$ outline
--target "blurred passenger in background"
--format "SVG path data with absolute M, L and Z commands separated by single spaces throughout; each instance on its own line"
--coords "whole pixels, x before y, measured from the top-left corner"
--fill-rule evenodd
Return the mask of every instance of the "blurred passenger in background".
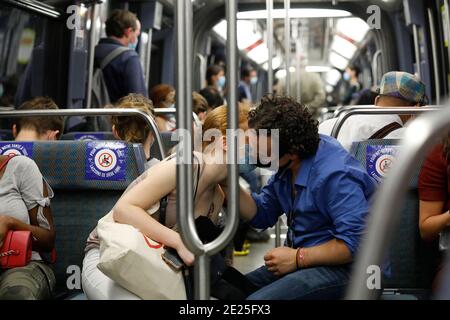
M 175 88 L 167 84 L 159 84 L 151 89 L 150 94 L 150 99 L 152 100 L 154 108 L 171 108 L 175 107 Z M 163 132 L 167 131 L 171 131 L 176 128 L 176 124 L 175 120 L 174 115 L 157 115 L 156 120 L 159 131 Z
M 226 82 L 225 72 L 223 67 L 218 65 L 213 65 L 207 68 L 206 77 L 206 86 L 216 88 L 220 93 L 223 96 L 225 90 Z
M 357 66 L 350 66 L 348 67 L 347 67 L 343 75 L 344 80 L 348 82 L 349 86 L 344 96 L 341 101 L 341 103 L 345 106 L 350 105 L 356 94 L 362 89 L 362 85 L 359 81 L 359 75 L 361 71 L 359 67 Z
M 217 89 L 213 87 L 207 87 L 199 91 L 199 94 L 203 96 L 207 101 L 210 109 L 214 109 L 220 106 L 224 105 L 224 100 Z

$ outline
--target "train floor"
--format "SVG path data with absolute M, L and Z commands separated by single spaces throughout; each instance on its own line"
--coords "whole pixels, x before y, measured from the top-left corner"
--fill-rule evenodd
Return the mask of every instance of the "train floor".
M 262 242 L 250 242 L 250 253 L 246 256 L 234 256 L 233 264 L 235 268 L 244 274 L 248 273 L 264 265 L 264 255 L 271 249 L 275 247 L 275 227 L 268 230 L 270 234 L 270 239 L 266 241 Z M 282 224 L 281 231 L 281 244 L 283 244 L 285 237 L 286 231 L 286 227 Z

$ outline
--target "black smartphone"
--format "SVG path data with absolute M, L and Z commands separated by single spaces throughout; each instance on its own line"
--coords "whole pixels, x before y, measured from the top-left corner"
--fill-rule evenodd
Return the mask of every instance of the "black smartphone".
M 170 266 L 176 270 L 178 271 L 182 269 L 185 265 L 183 261 L 175 249 L 169 247 L 165 247 L 165 251 L 162 255 L 162 259 Z

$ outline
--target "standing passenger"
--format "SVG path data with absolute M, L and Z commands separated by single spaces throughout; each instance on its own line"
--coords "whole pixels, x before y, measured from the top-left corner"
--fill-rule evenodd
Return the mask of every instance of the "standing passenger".
M 213 65 L 207 68 L 206 77 L 207 87 L 213 87 L 219 90 L 220 94 L 223 96 L 225 88 L 226 83 L 225 72 L 222 66 L 217 65 Z
M 95 65 L 99 67 L 103 59 L 120 46 L 128 47 L 130 50 L 124 52 L 114 59 L 104 68 L 103 72 L 111 103 L 114 103 L 121 98 L 131 93 L 139 93 L 148 97 L 143 71 L 139 57 L 135 50 L 137 45 L 141 27 L 140 23 L 135 14 L 125 10 L 114 10 L 106 22 L 106 32 L 107 38 L 101 39 L 95 50 Z
M 241 73 L 241 80 L 238 87 L 239 93 L 239 102 L 243 102 L 248 104 L 252 104 L 253 98 L 252 100 L 252 95 L 251 88 L 252 86 L 257 84 L 258 80 L 257 74 L 256 70 L 247 68 L 248 69 L 244 69 Z

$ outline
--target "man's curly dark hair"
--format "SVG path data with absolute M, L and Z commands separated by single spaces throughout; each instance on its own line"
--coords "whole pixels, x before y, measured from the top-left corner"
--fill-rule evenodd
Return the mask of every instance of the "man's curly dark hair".
M 279 129 L 280 148 L 279 155 L 281 157 L 287 153 L 297 154 L 301 160 L 316 154 L 319 145 L 320 139 L 318 131 L 318 121 L 314 120 L 307 107 L 299 103 L 290 97 L 275 95 L 265 95 L 262 99 L 258 106 L 254 110 L 250 111 L 248 123 L 250 128 L 257 130 L 262 129 Z

